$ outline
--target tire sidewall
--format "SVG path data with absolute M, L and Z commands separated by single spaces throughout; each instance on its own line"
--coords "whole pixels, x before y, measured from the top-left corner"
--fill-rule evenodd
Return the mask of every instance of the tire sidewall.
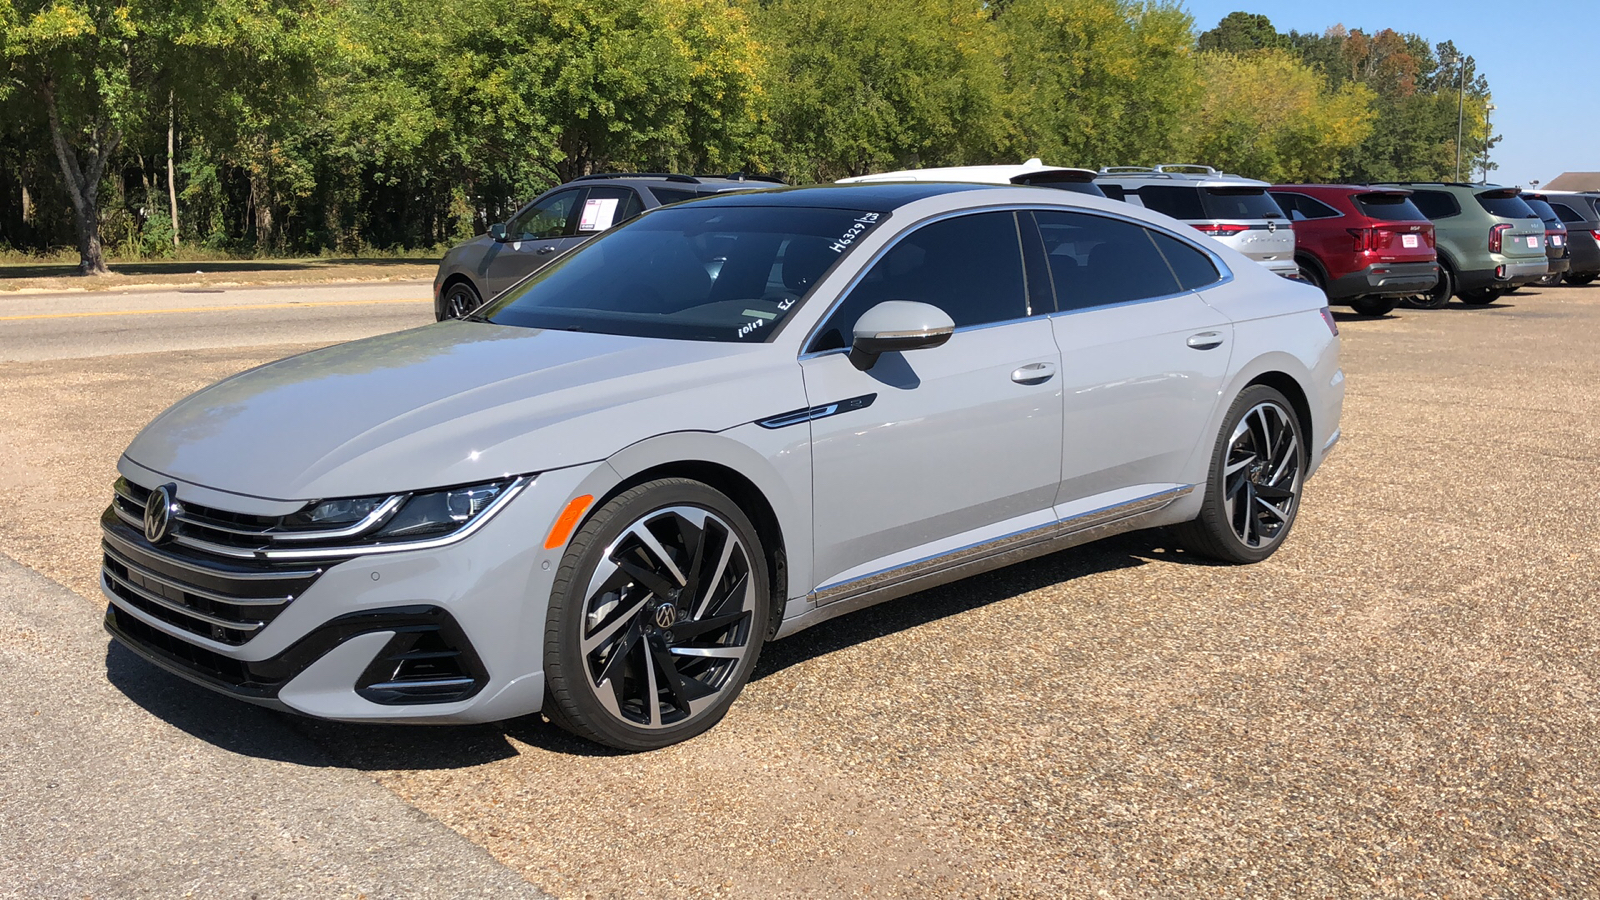
M 440 320 L 458 318 L 453 312 L 456 306 L 455 299 L 459 296 L 465 295 L 470 306 L 464 308 L 471 309 L 481 305 L 481 299 L 475 289 L 468 284 L 458 282 L 445 291 L 440 312 Z
M 1262 561 L 1271 556 L 1285 541 L 1292 531 L 1300 506 L 1300 493 L 1303 489 L 1308 458 L 1307 439 L 1295 408 L 1281 392 L 1265 385 L 1258 384 L 1248 387 L 1237 396 L 1224 419 L 1212 456 L 1202 516 L 1217 524 L 1216 536 L 1227 544 L 1230 556 L 1239 562 L 1250 563 Z M 1262 402 L 1272 402 L 1283 410 L 1295 433 L 1298 474 L 1298 488 L 1295 501 L 1283 528 L 1271 542 L 1260 547 L 1250 547 L 1237 537 L 1227 515 L 1224 503 L 1225 479 L 1224 475 L 1231 435 L 1245 415 Z
M 620 749 L 635 751 L 655 749 L 687 740 L 717 725 L 739 694 L 759 661 L 772 606 L 769 569 L 765 549 L 752 522 L 729 497 L 703 483 L 676 478 L 649 482 L 619 494 L 598 508 L 570 541 L 552 587 L 545 632 L 546 703 L 558 706 L 550 718 L 581 735 Z M 746 547 L 756 591 L 754 619 L 750 627 L 750 650 L 732 676 L 720 699 L 697 717 L 668 728 L 642 729 L 617 720 L 598 700 L 589 686 L 580 644 L 587 585 L 606 548 L 638 520 L 659 510 L 687 505 L 713 512 L 727 522 Z

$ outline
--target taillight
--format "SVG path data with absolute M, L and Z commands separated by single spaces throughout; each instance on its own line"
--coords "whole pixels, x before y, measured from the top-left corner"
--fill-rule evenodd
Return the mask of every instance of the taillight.
M 1593 238 L 1598 242 L 1600 242 L 1600 230 L 1595 230 L 1591 232 Z
M 1320 309 L 1322 318 L 1332 334 L 1336 337 L 1339 333 L 1338 324 L 1332 315 L 1329 307 L 1325 306 Z
M 1350 228 L 1346 230 L 1354 240 L 1352 249 L 1356 252 L 1366 252 L 1377 248 L 1377 239 L 1376 230 L 1371 228 Z
M 1202 233 L 1213 236 L 1224 237 L 1230 237 L 1241 233 L 1249 229 L 1250 226 L 1229 224 L 1199 224 L 1193 226 Z
M 1498 253 L 1502 252 L 1503 241 L 1502 237 L 1504 233 L 1512 228 L 1512 225 L 1503 223 L 1492 226 L 1488 244 L 1489 253 Z

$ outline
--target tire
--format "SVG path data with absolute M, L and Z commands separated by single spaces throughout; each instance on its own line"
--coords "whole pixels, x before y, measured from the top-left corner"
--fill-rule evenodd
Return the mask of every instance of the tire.
M 1406 305 L 1420 309 L 1440 309 L 1446 307 L 1456 290 L 1457 278 L 1449 265 L 1441 257 L 1439 263 L 1440 269 L 1438 282 L 1430 292 L 1407 298 Z
M 437 320 L 461 318 L 482 305 L 481 297 L 472 285 L 465 281 L 456 281 L 447 287 L 443 295 Z
M 1461 292 L 1459 296 L 1463 303 L 1472 306 L 1482 306 L 1491 304 L 1509 292 L 1503 289 L 1495 288 L 1484 288 Z
M 1592 273 L 1587 273 L 1578 275 L 1568 274 L 1563 277 L 1566 284 L 1574 286 L 1585 286 L 1594 282 L 1599 275 Z
M 1327 290 L 1325 280 L 1322 276 L 1320 268 L 1314 263 L 1304 258 L 1296 259 L 1301 279 L 1307 283 L 1323 291 L 1326 297 Z
M 1364 297 L 1351 300 L 1351 307 L 1360 315 L 1374 317 L 1386 315 L 1394 310 L 1399 302 L 1397 298 L 1387 297 Z
M 546 715 L 557 725 L 581 737 L 627 751 L 644 751 L 671 745 L 703 733 L 721 720 L 754 670 L 766 633 L 771 605 L 767 560 L 758 533 L 748 518 L 729 497 L 700 482 L 676 477 L 641 484 L 604 503 L 588 520 L 568 546 L 552 588 L 545 633 Z
M 1264 385 L 1252 385 L 1241 392 L 1230 407 L 1215 443 L 1201 511 L 1196 518 L 1173 529 L 1180 545 L 1193 554 L 1233 564 L 1257 563 L 1271 556 L 1288 536 L 1296 516 L 1307 458 L 1301 424 L 1291 405 L 1281 392 Z

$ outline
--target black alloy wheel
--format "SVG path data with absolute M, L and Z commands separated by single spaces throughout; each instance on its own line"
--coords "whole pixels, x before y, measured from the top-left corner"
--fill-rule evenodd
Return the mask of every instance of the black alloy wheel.
M 1440 309 L 1446 307 L 1456 290 L 1456 277 L 1450 266 L 1441 258 L 1439 262 L 1439 278 L 1434 288 L 1424 294 L 1415 295 L 1406 299 L 1406 305 L 1419 309 Z
M 457 281 L 447 287 L 442 300 L 442 309 L 438 320 L 463 318 L 483 304 L 478 293 L 471 284 L 464 281 Z
M 1467 291 L 1462 291 L 1459 295 L 1463 303 L 1472 306 L 1485 306 L 1493 303 L 1509 292 L 1505 289 L 1497 288 L 1483 288 Z
M 724 494 L 688 479 L 663 479 L 638 486 L 610 500 L 593 515 L 569 545 L 552 592 L 546 631 L 547 715 L 560 726 L 580 736 L 624 750 L 641 751 L 676 743 L 710 729 L 722 718 L 750 676 L 765 638 L 770 606 L 768 571 L 759 537 L 747 517 Z
M 1252 385 L 1241 393 L 1229 410 L 1213 453 L 1213 465 L 1199 517 L 1174 529 L 1181 545 L 1190 552 L 1231 563 L 1256 563 L 1269 557 L 1285 540 L 1296 517 L 1308 454 L 1297 415 L 1283 394 L 1265 385 Z

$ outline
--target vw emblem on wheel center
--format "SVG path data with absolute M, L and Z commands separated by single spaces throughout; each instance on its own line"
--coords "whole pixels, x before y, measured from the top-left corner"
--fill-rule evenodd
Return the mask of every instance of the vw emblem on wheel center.
M 175 518 L 181 511 L 181 505 L 175 500 L 176 484 L 167 484 L 159 487 L 152 492 L 146 502 L 143 522 L 145 537 L 152 544 L 161 543 L 170 537 L 172 525 Z
M 657 626 L 664 629 L 672 626 L 676 620 L 676 608 L 670 604 L 662 604 L 655 609 L 654 616 L 654 620 Z

